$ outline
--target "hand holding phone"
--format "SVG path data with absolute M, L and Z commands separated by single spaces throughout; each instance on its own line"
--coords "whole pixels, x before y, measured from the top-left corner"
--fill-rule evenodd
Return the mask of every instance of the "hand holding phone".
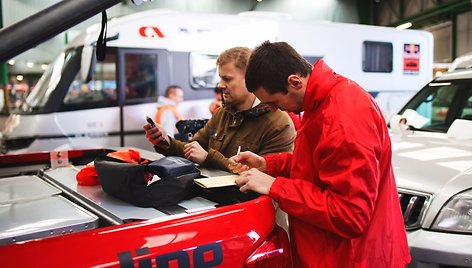
M 156 127 L 156 125 L 152 119 L 148 116 L 146 116 L 146 121 L 151 125 L 151 129 L 152 128 Z M 166 139 L 164 139 L 159 142 L 165 145 L 168 146 L 169 146 L 169 144 Z
M 148 116 L 146 116 L 146 121 L 150 124 L 152 128 L 156 126 L 153 120 Z

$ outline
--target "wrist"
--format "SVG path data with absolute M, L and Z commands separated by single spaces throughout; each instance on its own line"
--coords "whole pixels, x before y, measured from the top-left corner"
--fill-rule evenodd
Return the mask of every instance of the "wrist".
M 157 151 L 162 150 L 168 150 L 170 147 L 170 142 L 171 144 L 170 138 L 166 135 L 164 139 L 157 142 L 153 144 L 154 147 Z
M 260 164 L 259 170 L 265 173 L 266 173 L 267 169 L 267 163 L 265 159 L 266 158 L 264 158 L 261 156 L 259 156 L 259 160 Z

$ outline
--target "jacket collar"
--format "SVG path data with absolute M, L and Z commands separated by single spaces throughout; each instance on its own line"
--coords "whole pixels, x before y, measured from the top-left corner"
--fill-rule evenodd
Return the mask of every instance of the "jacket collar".
M 258 117 L 269 112 L 270 112 L 270 110 L 269 106 L 263 103 L 262 103 L 256 98 L 255 103 L 254 101 L 253 107 L 248 110 L 242 111 L 236 111 L 234 108 L 224 107 L 225 111 L 230 114 L 231 118 L 231 122 L 229 126 L 232 127 L 237 127 L 241 125 L 245 119 L 249 118 L 250 117 Z
M 337 82 L 338 75 L 320 58 L 313 66 L 311 74 L 308 81 L 304 98 L 303 107 L 303 112 L 308 112 L 316 110 L 317 108 L 323 101 L 330 91 L 335 85 Z

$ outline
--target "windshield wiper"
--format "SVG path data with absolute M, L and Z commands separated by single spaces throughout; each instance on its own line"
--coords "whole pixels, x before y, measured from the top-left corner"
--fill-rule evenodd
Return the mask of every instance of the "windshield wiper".
M 411 125 L 408 125 L 408 130 L 412 131 L 416 131 L 433 132 L 442 133 L 446 132 L 446 131 L 434 128 L 417 128 Z

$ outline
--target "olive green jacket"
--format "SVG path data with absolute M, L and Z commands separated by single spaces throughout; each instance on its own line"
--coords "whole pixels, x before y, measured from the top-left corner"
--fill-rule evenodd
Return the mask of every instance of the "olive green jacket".
M 226 107 L 218 109 L 213 115 L 205 126 L 197 132 L 191 141 L 197 141 L 204 149 L 208 151 L 208 155 L 203 165 L 206 167 L 215 168 L 228 171 L 228 158 L 236 154 L 239 146 L 241 146 L 241 151 L 250 151 L 260 155 L 281 152 L 291 152 L 293 149 L 293 143 L 295 139 L 296 133 L 293 123 L 287 113 L 279 110 L 272 113 L 267 105 L 260 103 L 249 110 L 238 112 L 233 109 Z M 171 138 L 170 147 L 166 150 L 160 149 L 156 147 L 157 151 L 165 155 L 172 155 L 183 156 L 183 146 L 187 143 Z

